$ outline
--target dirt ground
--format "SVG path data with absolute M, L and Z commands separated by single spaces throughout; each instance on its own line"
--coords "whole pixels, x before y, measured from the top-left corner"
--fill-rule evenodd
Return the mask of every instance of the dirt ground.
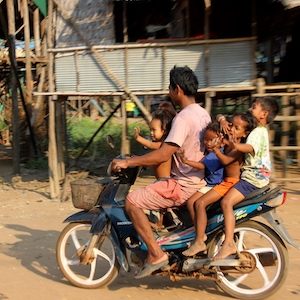
M 104 300 L 125 299 L 133 300 L 138 299 L 152 300 L 162 299 L 166 300 L 221 299 L 232 299 L 216 287 L 215 283 L 207 281 L 187 280 L 172 282 L 166 277 L 153 276 L 139 280 L 134 279 L 131 274 L 121 271 L 118 278 L 107 288 L 91 290 L 76 288 L 64 279 L 56 263 L 55 252 L 56 243 L 60 233 L 65 226 L 63 219 L 77 211 L 72 205 L 71 201 L 62 202 L 50 200 L 49 195 L 49 188 L 47 180 L 47 172 L 21 170 L 20 177 L 13 178 L 12 171 L 12 163 L 0 149 L 0 271 L 0 299 L 21 300 L 25 299 L 36 300 L 63 300 L 100 299 Z M 283 187 L 288 193 L 287 203 L 278 209 L 278 213 L 283 220 L 286 227 L 297 243 L 300 244 L 300 198 L 299 183 L 294 183 L 292 180 Z M 300 300 L 300 251 L 288 245 L 290 260 L 290 270 L 285 284 L 270 300 L 284 299 L 291 300 Z M 146 176 L 139 179 L 135 186 L 140 186 L 152 181 L 153 177 Z

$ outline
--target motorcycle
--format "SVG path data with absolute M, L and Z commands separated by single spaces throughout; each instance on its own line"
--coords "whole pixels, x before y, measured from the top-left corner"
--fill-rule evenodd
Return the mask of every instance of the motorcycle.
M 178 207 L 165 212 L 163 220 L 164 228 L 153 226 L 153 233 L 158 244 L 169 255 L 169 264 L 151 275 L 168 275 L 172 281 L 184 279 L 213 280 L 222 290 L 233 297 L 245 299 L 262 299 L 268 297 L 279 289 L 284 282 L 288 273 L 289 263 L 288 252 L 284 241 L 296 248 L 300 249 L 290 236 L 275 211 L 276 207 L 283 205 L 286 200 L 286 192 L 282 192 L 279 188 L 272 189 L 268 186 L 255 191 L 245 199 L 234 207 L 234 212 L 236 224 L 234 235 L 237 253 L 222 260 L 215 261 L 211 259 L 214 254 L 218 252 L 224 239 L 224 218 L 218 201 L 207 209 L 208 221 L 206 230 L 207 240 L 207 251 L 198 254 L 193 257 L 186 257 L 181 254 L 188 247 L 195 237 L 195 231 L 188 212 L 184 207 Z M 68 217 L 64 222 L 69 224 L 64 228 L 59 237 L 56 248 L 56 255 L 59 268 L 68 281 L 78 287 L 92 289 L 108 285 L 117 277 L 121 266 L 126 272 L 131 272 L 133 266 L 141 266 L 147 255 L 147 247 L 135 230 L 124 209 L 125 198 L 141 171 L 143 167 L 131 167 L 113 175 L 109 165 L 108 172 L 111 177 L 81 186 L 73 200 L 74 206 L 83 210 Z M 258 216 L 263 218 L 266 222 L 257 221 Z M 93 189 L 96 189 L 94 197 L 88 197 L 93 193 Z M 124 155 L 117 158 L 124 158 L 129 157 Z

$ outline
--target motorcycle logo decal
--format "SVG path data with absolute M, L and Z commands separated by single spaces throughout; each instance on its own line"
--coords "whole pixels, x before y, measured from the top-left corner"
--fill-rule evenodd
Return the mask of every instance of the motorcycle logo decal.
M 168 242 L 181 238 L 183 236 L 185 236 L 191 233 L 194 233 L 195 231 L 194 227 L 192 227 L 178 234 L 176 234 L 163 238 L 159 240 L 157 240 L 157 242 L 160 246 L 161 245 Z
M 243 218 L 247 216 L 247 210 L 243 209 L 244 210 L 238 210 L 234 212 L 235 219 L 237 220 Z M 217 218 L 217 223 L 220 223 L 224 221 L 224 217 L 222 213 L 221 215 L 218 215 Z
M 119 226 L 126 225 L 132 225 L 132 222 L 128 221 L 123 221 L 121 222 L 117 222 L 117 225 L 121 225 Z

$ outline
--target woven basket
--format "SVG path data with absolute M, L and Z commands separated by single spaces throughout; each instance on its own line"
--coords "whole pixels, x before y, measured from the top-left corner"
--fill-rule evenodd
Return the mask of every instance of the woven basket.
M 70 182 L 71 188 L 73 206 L 80 209 L 89 210 L 94 207 L 102 190 L 104 186 L 103 184 L 99 183 L 95 180 L 91 179 L 77 179 L 77 180 Z

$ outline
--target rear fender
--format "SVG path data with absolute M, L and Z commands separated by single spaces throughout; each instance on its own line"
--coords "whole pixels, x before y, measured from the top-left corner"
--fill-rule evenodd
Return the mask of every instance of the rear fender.
M 274 210 L 272 210 L 263 214 L 262 217 L 267 220 L 270 224 L 281 237 L 289 244 L 297 249 L 299 249 L 300 251 L 300 245 L 296 244 L 296 243 L 290 235 L 284 226 L 281 219 L 278 217 Z

